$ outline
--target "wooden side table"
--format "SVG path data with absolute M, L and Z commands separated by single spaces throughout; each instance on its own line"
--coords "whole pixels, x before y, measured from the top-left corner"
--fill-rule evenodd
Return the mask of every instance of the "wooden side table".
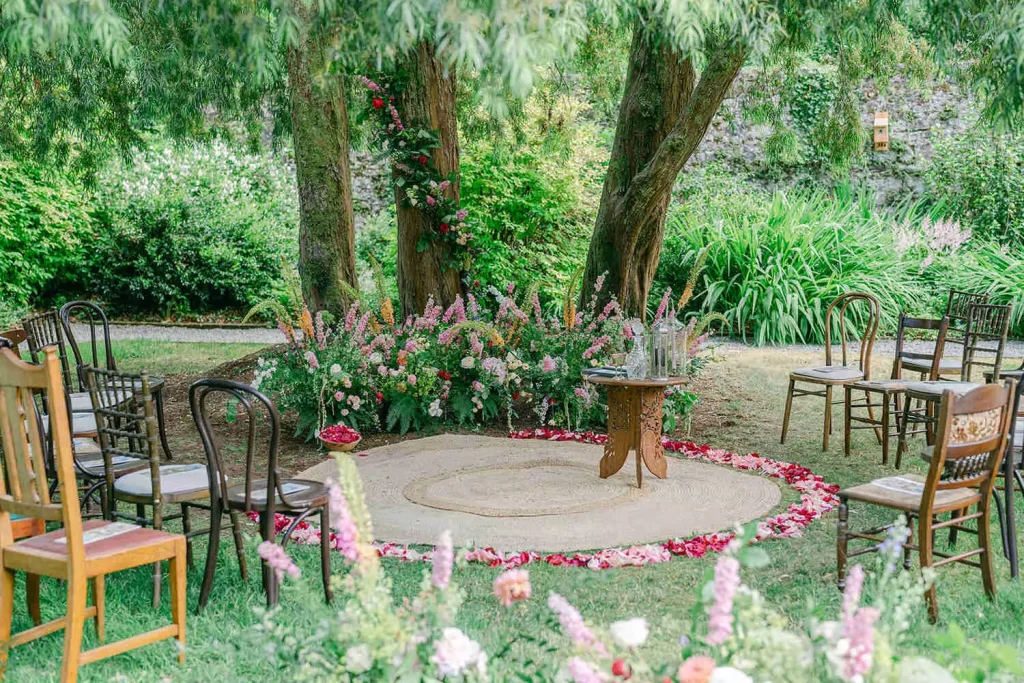
M 637 487 L 642 487 L 642 465 L 646 465 L 647 469 L 655 476 L 662 479 L 667 476 L 667 464 L 664 457 L 662 442 L 662 409 L 665 389 L 672 386 L 681 385 L 688 383 L 687 377 L 673 377 L 666 380 L 631 380 L 625 377 L 584 376 L 585 381 L 598 385 L 606 385 L 608 392 L 608 436 L 599 470 L 600 478 L 607 478 L 618 472 L 624 465 L 631 449 L 636 452 Z

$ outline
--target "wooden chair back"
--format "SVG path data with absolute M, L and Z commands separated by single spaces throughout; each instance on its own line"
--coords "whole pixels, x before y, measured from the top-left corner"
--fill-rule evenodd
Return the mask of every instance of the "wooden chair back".
M 76 565 L 84 562 L 84 552 L 69 418 L 67 412 L 57 410 L 51 416 L 51 431 L 61 503 L 51 502 L 46 472 L 45 442 L 37 412 L 35 394 L 42 392 L 58 403 L 65 402 L 61 365 L 56 347 L 47 347 L 41 351 L 42 363 L 37 365 L 24 362 L 9 349 L 0 349 L 0 434 L 6 466 L 0 469 L 0 548 L 12 543 L 11 514 L 62 523 L 67 534 L 69 564 Z
M 990 369 L 993 378 L 999 377 L 1012 314 L 1012 305 L 970 304 L 968 311 L 967 327 L 965 331 L 961 381 L 971 381 L 975 368 L 982 368 L 982 377 L 986 369 Z
M 960 396 L 951 391 L 944 392 L 939 408 L 937 435 L 922 502 L 930 507 L 936 492 L 967 487 L 980 488 L 984 499 L 991 495 L 996 475 L 999 471 L 1011 423 L 1012 398 L 1017 384 L 1012 381 L 1005 386 L 994 384 L 985 385 Z M 922 517 L 929 515 L 922 506 Z
M 302 507 L 289 503 L 289 497 L 280 484 L 285 479 L 278 468 L 278 449 L 280 434 L 280 420 L 277 410 L 267 397 L 248 385 L 226 379 L 204 378 L 192 383 L 189 393 L 191 411 L 207 455 L 211 489 L 211 501 L 227 500 L 228 481 L 221 458 L 221 447 L 226 435 L 218 435 L 210 414 L 212 408 L 222 406 L 235 412 L 234 432 L 238 433 L 239 424 L 245 421 L 245 451 L 244 498 L 246 511 L 253 510 L 254 488 L 262 493 L 258 496 L 260 508 L 266 508 L 267 514 L 262 517 L 272 520 L 277 498 L 285 507 Z M 258 427 L 262 419 L 268 420 L 269 436 L 265 438 L 260 437 Z M 265 485 L 257 487 L 257 481 L 265 479 Z
M 860 336 L 860 346 L 858 360 L 860 369 L 864 374 L 864 379 L 870 379 L 871 353 L 880 322 L 880 306 L 878 301 L 873 295 L 866 293 L 851 292 L 842 295 L 833 300 L 826 311 L 825 324 L 825 340 L 826 366 L 833 366 L 833 325 L 836 325 L 839 332 L 842 366 L 849 366 L 849 357 L 847 339 L 847 330 L 853 327 L 853 321 L 846 318 L 849 306 L 859 301 L 864 309 L 861 323 L 863 327 Z
M 66 340 L 56 308 L 22 319 L 21 324 L 26 334 L 26 339 L 33 364 L 41 364 L 43 349 L 51 346 L 55 348 L 59 359 L 62 378 L 65 390 L 71 392 L 81 390 L 81 385 L 73 382 L 75 376 L 69 363 Z
M 899 314 L 894 364 L 891 379 L 902 379 L 902 365 L 904 360 L 927 360 L 931 362 L 931 366 L 928 379 L 935 382 L 939 377 L 940 362 L 942 358 L 949 327 L 949 318 L 944 316 L 941 320 L 911 317 L 902 312 Z M 934 351 L 930 354 L 909 351 L 905 350 L 906 336 L 906 330 L 936 331 L 936 335 Z
M 97 304 L 87 301 L 79 300 L 66 303 L 59 310 L 58 315 L 65 338 L 74 358 L 75 366 L 80 370 L 86 366 L 116 371 L 117 369 L 110 338 L 109 322 L 103 310 Z M 88 343 L 79 344 L 71 326 L 74 321 L 88 326 L 89 334 Z M 85 377 L 79 375 L 80 386 L 86 387 Z
M 0 343 L 3 347 L 12 349 L 16 354 L 20 354 L 20 345 L 27 340 L 27 334 L 23 329 L 15 328 L 0 331 Z
M 125 373 L 86 366 L 79 368 L 85 379 L 92 403 L 97 425 L 97 434 L 104 461 L 104 469 L 109 491 L 113 491 L 115 458 L 124 457 L 140 458 L 149 461 L 154 500 L 161 500 L 160 454 L 155 407 L 151 392 L 148 374 L 144 371 L 138 374 Z
M 973 304 L 987 304 L 990 297 L 985 293 L 974 293 L 951 288 L 947 301 L 945 316 L 950 319 L 951 328 L 963 332 L 968 318 L 969 307 Z

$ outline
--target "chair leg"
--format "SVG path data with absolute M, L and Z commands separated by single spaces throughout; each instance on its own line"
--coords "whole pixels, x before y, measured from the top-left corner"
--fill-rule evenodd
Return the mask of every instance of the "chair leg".
M 68 579 L 67 583 L 68 589 L 67 609 L 62 666 L 60 679 L 61 683 L 73 683 L 77 680 L 81 651 L 87 596 L 87 580 L 79 575 Z
M 92 587 L 93 603 L 96 608 L 95 627 L 98 640 L 101 642 L 105 642 L 105 577 L 102 575 L 94 577 L 91 581 Z
M 244 543 L 242 531 L 242 526 L 239 513 L 236 511 L 230 511 L 230 516 L 237 560 L 239 565 L 240 574 L 243 582 L 248 582 L 247 564 L 244 549 Z
M 207 604 L 212 587 L 216 567 L 220 536 L 222 511 L 217 501 L 211 501 L 210 528 L 205 569 L 199 599 L 198 607 L 201 611 Z
M 904 451 L 907 450 L 907 434 L 910 417 L 911 407 L 911 401 L 908 397 L 904 402 L 903 410 L 902 423 L 900 426 L 895 465 L 896 470 L 900 469 Z
M 882 425 L 881 431 L 882 461 L 883 465 L 888 464 L 889 456 L 889 447 L 891 426 L 890 425 L 891 420 L 889 396 L 885 395 L 883 398 L 881 419 Z
M 154 609 L 158 609 L 160 604 L 161 594 L 162 572 L 162 562 L 157 562 L 153 564 L 152 572 L 153 594 L 152 605 Z M 153 529 L 158 530 L 162 530 L 162 523 L 161 516 L 154 507 Z M 140 504 L 137 508 L 138 517 L 144 517 L 144 506 Z
M 909 571 L 912 567 L 912 550 L 907 546 L 914 536 L 914 517 L 908 515 L 906 518 L 909 532 L 908 542 L 904 544 L 903 555 L 903 567 L 905 571 Z
M 10 639 L 13 617 L 15 581 L 15 572 L 4 567 L 0 567 L 0 643 L 6 644 Z M 0 679 L 5 671 L 10 647 L 0 647 Z
M 989 598 L 994 599 L 996 595 L 996 586 L 994 578 L 991 536 L 990 505 L 991 497 L 989 497 L 980 504 L 982 514 L 978 521 L 978 528 L 979 546 L 983 551 L 980 557 L 980 562 L 985 593 Z
M 330 586 L 331 571 L 330 518 L 330 512 L 329 505 L 325 505 L 321 510 L 321 570 L 326 602 L 331 604 L 332 598 L 332 592 Z
M 869 418 L 874 425 L 875 423 L 874 432 L 880 445 L 882 442 L 882 432 L 877 425 L 878 424 L 875 419 L 874 410 L 874 406 L 871 399 L 871 392 L 864 391 L 867 410 Z
M 788 387 L 786 402 L 783 421 L 781 439 L 780 443 L 785 444 L 789 426 L 793 399 L 793 394 L 795 387 L 795 380 L 790 379 Z
M 844 389 L 844 455 L 848 458 L 850 455 L 851 429 L 852 395 L 852 387 L 846 386 Z
M 26 597 L 28 610 L 34 625 L 39 626 L 42 622 L 40 604 L 40 576 L 35 574 L 26 573 Z
M 183 533 L 186 539 L 186 560 L 189 571 L 194 570 L 194 562 L 192 544 L 192 540 L 190 536 L 191 529 L 190 510 L 190 506 L 182 502 L 181 507 Z
M 172 617 L 172 621 L 178 628 L 176 637 L 179 648 L 178 660 L 179 664 L 184 663 L 185 657 L 186 633 L 186 565 L 187 545 L 179 541 L 175 554 L 169 561 L 170 597 Z
M 837 541 L 837 586 L 840 591 L 844 591 L 846 586 L 846 571 L 848 544 L 848 501 L 844 499 L 840 499 L 838 510 Z
M 823 452 L 828 451 L 829 445 L 829 440 L 831 432 L 832 418 L 832 392 L 833 386 L 827 385 L 825 389 L 825 406 L 822 449 Z
M 932 526 L 933 518 L 921 516 L 918 523 L 918 529 L 920 564 L 922 570 L 933 565 L 933 543 L 934 539 Z M 938 622 L 938 607 L 936 590 L 933 583 L 925 593 L 925 598 L 928 603 L 929 620 L 933 623 Z

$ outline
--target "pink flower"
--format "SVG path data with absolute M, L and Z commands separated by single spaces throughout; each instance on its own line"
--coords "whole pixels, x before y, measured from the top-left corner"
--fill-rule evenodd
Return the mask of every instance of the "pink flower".
M 271 541 L 263 541 L 257 548 L 259 556 L 274 570 L 279 581 L 283 578 L 285 574 L 292 578 L 297 578 L 301 576 L 301 571 L 290 558 L 285 549 Z
M 309 369 L 314 370 L 318 369 L 320 366 L 317 357 L 313 351 L 307 351 L 304 353 L 304 357 L 308 365 Z
M 426 203 L 430 206 L 435 206 L 436 204 L 436 199 L 432 196 L 428 195 L 426 198 Z
M 544 326 L 542 312 L 538 292 L 534 291 L 531 298 L 536 325 L 543 330 Z
M 336 533 L 332 535 L 332 545 L 350 562 L 355 562 L 359 557 L 358 544 L 358 531 L 354 520 L 351 515 L 346 499 L 340 486 L 335 482 L 331 482 L 328 487 L 329 497 L 329 508 L 331 519 L 331 525 Z
M 411 338 L 406 341 L 405 347 L 405 351 L 409 354 L 414 353 L 418 351 L 418 343 L 415 338 Z
M 452 305 L 448 308 L 441 321 L 448 324 L 454 320 L 457 323 L 464 322 L 466 318 L 464 303 L 461 295 L 457 295 L 455 300 Z
M 359 306 L 359 301 L 357 300 L 350 306 L 346 315 L 345 324 L 345 331 L 351 331 L 355 325 Z
M 372 91 L 380 93 L 382 91 L 382 87 L 362 74 L 356 77 L 363 85 Z
M 451 184 L 452 183 L 448 180 L 444 180 L 438 185 L 438 189 L 440 192 L 444 192 Z
M 445 590 L 448 586 L 450 582 L 454 561 L 454 552 L 452 538 L 450 532 L 446 530 L 442 534 L 439 542 L 433 552 L 433 563 L 431 579 L 434 586 L 441 590 Z
M 336 391 L 334 395 L 334 399 L 338 402 L 340 402 L 344 400 L 344 393 L 340 391 Z
M 709 631 L 706 642 L 711 645 L 721 645 L 733 632 L 733 600 L 740 583 L 739 570 L 740 566 L 738 560 L 734 557 L 727 555 L 720 558 L 715 568 L 714 575 L 714 595 L 715 601 L 710 610 Z
M 861 565 L 857 564 L 849 571 L 843 596 L 841 612 L 843 620 L 851 619 L 859 605 L 863 586 L 865 578 L 865 574 Z
M 679 683 L 708 683 L 712 673 L 716 666 L 715 660 L 707 656 L 691 656 L 681 664 L 677 672 L 677 676 Z
M 521 569 L 511 569 L 497 576 L 493 585 L 494 594 L 502 605 L 507 607 L 518 601 L 530 599 L 532 589 L 528 572 Z
M 604 345 L 611 341 L 610 337 L 606 335 L 596 338 L 591 346 L 586 349 L 582 354 L 582 359 L 589 359 L 599 352 L 600 352 Z
M 585 624 L 579 611 L 562 596 L 553 592 L 549 595 L 548 606 L 556 615 L 565 634 L 576 644 L 601 653 L 605 652 L 604 646 L 598 641 L 593 633 Z
M 472 389 L 473 387 L 474 392 L 480 393 L 484 391 L 484 385 L 479 381 L 475 380 L 472 384 Z
M 407 377 L 407 382 L 411 385 L 415 386 L 418 380 L 417 376 L 414 374 L 409 374 Z
M 848 648 L 843 657 L 843 677 L 847 680 L 861 680 L 862 676 L 871 670 L 873 662 L 874 638 L 874 626 L 880 615 L 879 609 L 871 607 L 861 607 L 852 618 L 846 620 L 843 625 L 843 636 L 848 642 Z
M 555 370 L 557 366 L 556 361 L 552 359 L 550 355 L 545 355 L 542 361 L 542 371 L 545 373 L 549 373 Z
M 594 289 L 595 292 L 600 292 L 602 289 L 607 275 L 607 271 L 603 273 L 595 280 Z
M 484 344 L 480 341 L 479 336 L 476 332 L 472 332 L 469 337 L 471 350 L 473 354 L 478 356 L 482 354 L 484 350 Z
M 574 683 L 601 683 L 602 679 L 594 669 L 585 661 L 578 657 L 574 657 L 568 663 L 568 671 Z
M 468 214 L 468 211 L 464 209 L 461 209 L 456 212 L 456 217 L 457 221 L 464 221 Z
M 656 322 L 661 320 L 665 313 L 671 296 L 671 288 L 667 288 L 665 291 L 656 313 L 654 320 Z
M 389 104 L 389 111 L 393 120 L 393 124 L 398 131 L 404 130 L 404 128 L 397 111 L 393 104 Z

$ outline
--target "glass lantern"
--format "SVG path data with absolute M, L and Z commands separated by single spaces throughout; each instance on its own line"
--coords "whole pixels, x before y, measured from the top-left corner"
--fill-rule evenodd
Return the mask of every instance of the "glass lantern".
M 651 331 L 650 368 L 650 378 L 656 380 L 667 380 L 670 376 L 670 369 L 673 352 L 675 333 L 668 319 L 664 318 L 654 325 Z
M 688 347 L 688 327 L 682 323 L 676 318 L 675 311 L 670 311 L 669 322 L 673 332 L 672 354 L 670 366 L 670 373 L 674 376 L 679 376 L 683 377 L 687 376 L 689 358 Z

